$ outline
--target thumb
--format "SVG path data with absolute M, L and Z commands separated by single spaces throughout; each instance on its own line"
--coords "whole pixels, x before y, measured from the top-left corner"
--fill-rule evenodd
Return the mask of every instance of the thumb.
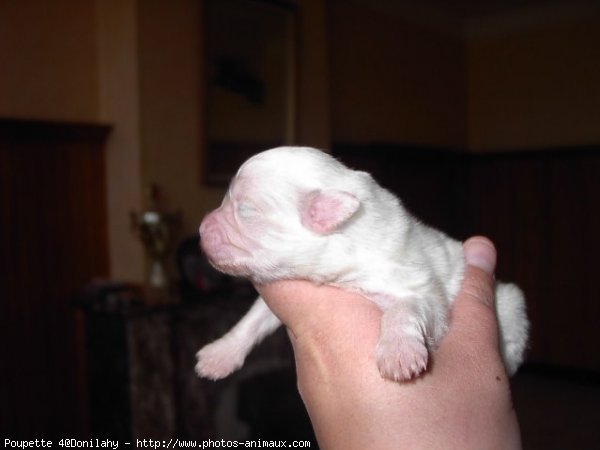
M 493 244 L 489 239 L 479 236 L 468 239 L 463 246 L 463 252 L 466 266 L 462 289 L 463 296 L 466 296 L 483 303 L 492 309 L 494 306 L 494 291 L 495 285 L 494 274 L 497 256 L 495 248 Z
M 495 309 L 495 287 L 494 272 L 496 264 L 496 251 L 492 242 L 486 238 L 477 236 L 466 241 L 463 246 L 463 252 L 465 260 L 465 272 L 463 282 L 452 309 L 452 328 L 458 333 L 474 334 L 496 342 L 498 338 L 498 333 Z
M 496 251 L 493 243 L 485 237 L 479 236 L 475 236 L 466 241 L 463 246 L 463 250 L 467 265 L 476 267 L 493 276 L 496 264 Z

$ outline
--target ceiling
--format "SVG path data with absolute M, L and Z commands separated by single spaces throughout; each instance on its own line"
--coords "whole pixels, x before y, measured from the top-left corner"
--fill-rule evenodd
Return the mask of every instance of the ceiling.
M 399 11 L 414 10 L 434 12 L 458 20 L 481 19 L 525 9 L 530 9 L 538 7 L 553 7 L 598 4 L 598 0 L 352 0 L 355 2 L 372 8 L 383 9 L 389 11 Z
M 426 0 L 419 3 L 427 3 L 436 8 L 445 12 L 461 18 L 467 19 L 493 15 L 517 9 L 535 6 L 563 3 L 573 3 L 566 0 L 449 0 Z

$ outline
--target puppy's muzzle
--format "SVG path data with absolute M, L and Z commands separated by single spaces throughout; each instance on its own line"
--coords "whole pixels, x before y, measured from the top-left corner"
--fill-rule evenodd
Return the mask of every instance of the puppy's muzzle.
M 204 218 L 199 228 L 200 242 L 201 247 L 205 254 L 210 258 L 214 258 L 222 251 L 226 241 L 224 233 L 220 225 L 212 213 Z

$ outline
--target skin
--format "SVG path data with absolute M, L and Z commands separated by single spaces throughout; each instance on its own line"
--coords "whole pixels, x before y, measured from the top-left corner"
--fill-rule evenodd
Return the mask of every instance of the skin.
M 374 352 L 378 338 L 381 312 L 374 303 L 358 295 L 327 286 L 318 286 L 302 281 L 282 281 L 258 287 L 259 292 L 273 311 L 287 327 L 295 353 L 299 390 L 311 418 L 321 449 L 366 449 L 376 450 L 405 448 L 416 449 L 521 449 L 519 428 L 511 397 L 509 384 L 498 349 L 498 335 L 493 293 L 496 254 L 493 244 L 485 238 L 475 237 L 465 243 L 463 249 L 467 265 L 464 282 L 453 306 L 449 331 L 431 358 L 427 372 L 411 382 L 398 383 L 384 380 L 378 372 Z

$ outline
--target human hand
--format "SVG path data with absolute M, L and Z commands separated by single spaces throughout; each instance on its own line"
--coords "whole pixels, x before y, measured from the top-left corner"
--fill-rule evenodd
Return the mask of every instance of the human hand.
M 465 243 L 464 252 L 467 265 L 463 285 L 452 307 L 450 329 L 431 358 L 427 372 L 409 383 L 397 383 L 383 380 L 376 366 L 374 351 L 378 338 L 381 312 L 375 304 L 361 296 L 328 286 L 318 286 L 302 281 L 283 281 L 257 287 L 271 309 L 287 327 L 295 352 L 299 389 L 312 421 L 320 446 L 324 449 L 459 448 L 463 449 L 520 448 L 519 428 L 512 404 L 509 384 L 498 349 L 498 332 L 494 308 L 493 279 L 496 257 L 494 246 L 485 238 L 472 238 Z

